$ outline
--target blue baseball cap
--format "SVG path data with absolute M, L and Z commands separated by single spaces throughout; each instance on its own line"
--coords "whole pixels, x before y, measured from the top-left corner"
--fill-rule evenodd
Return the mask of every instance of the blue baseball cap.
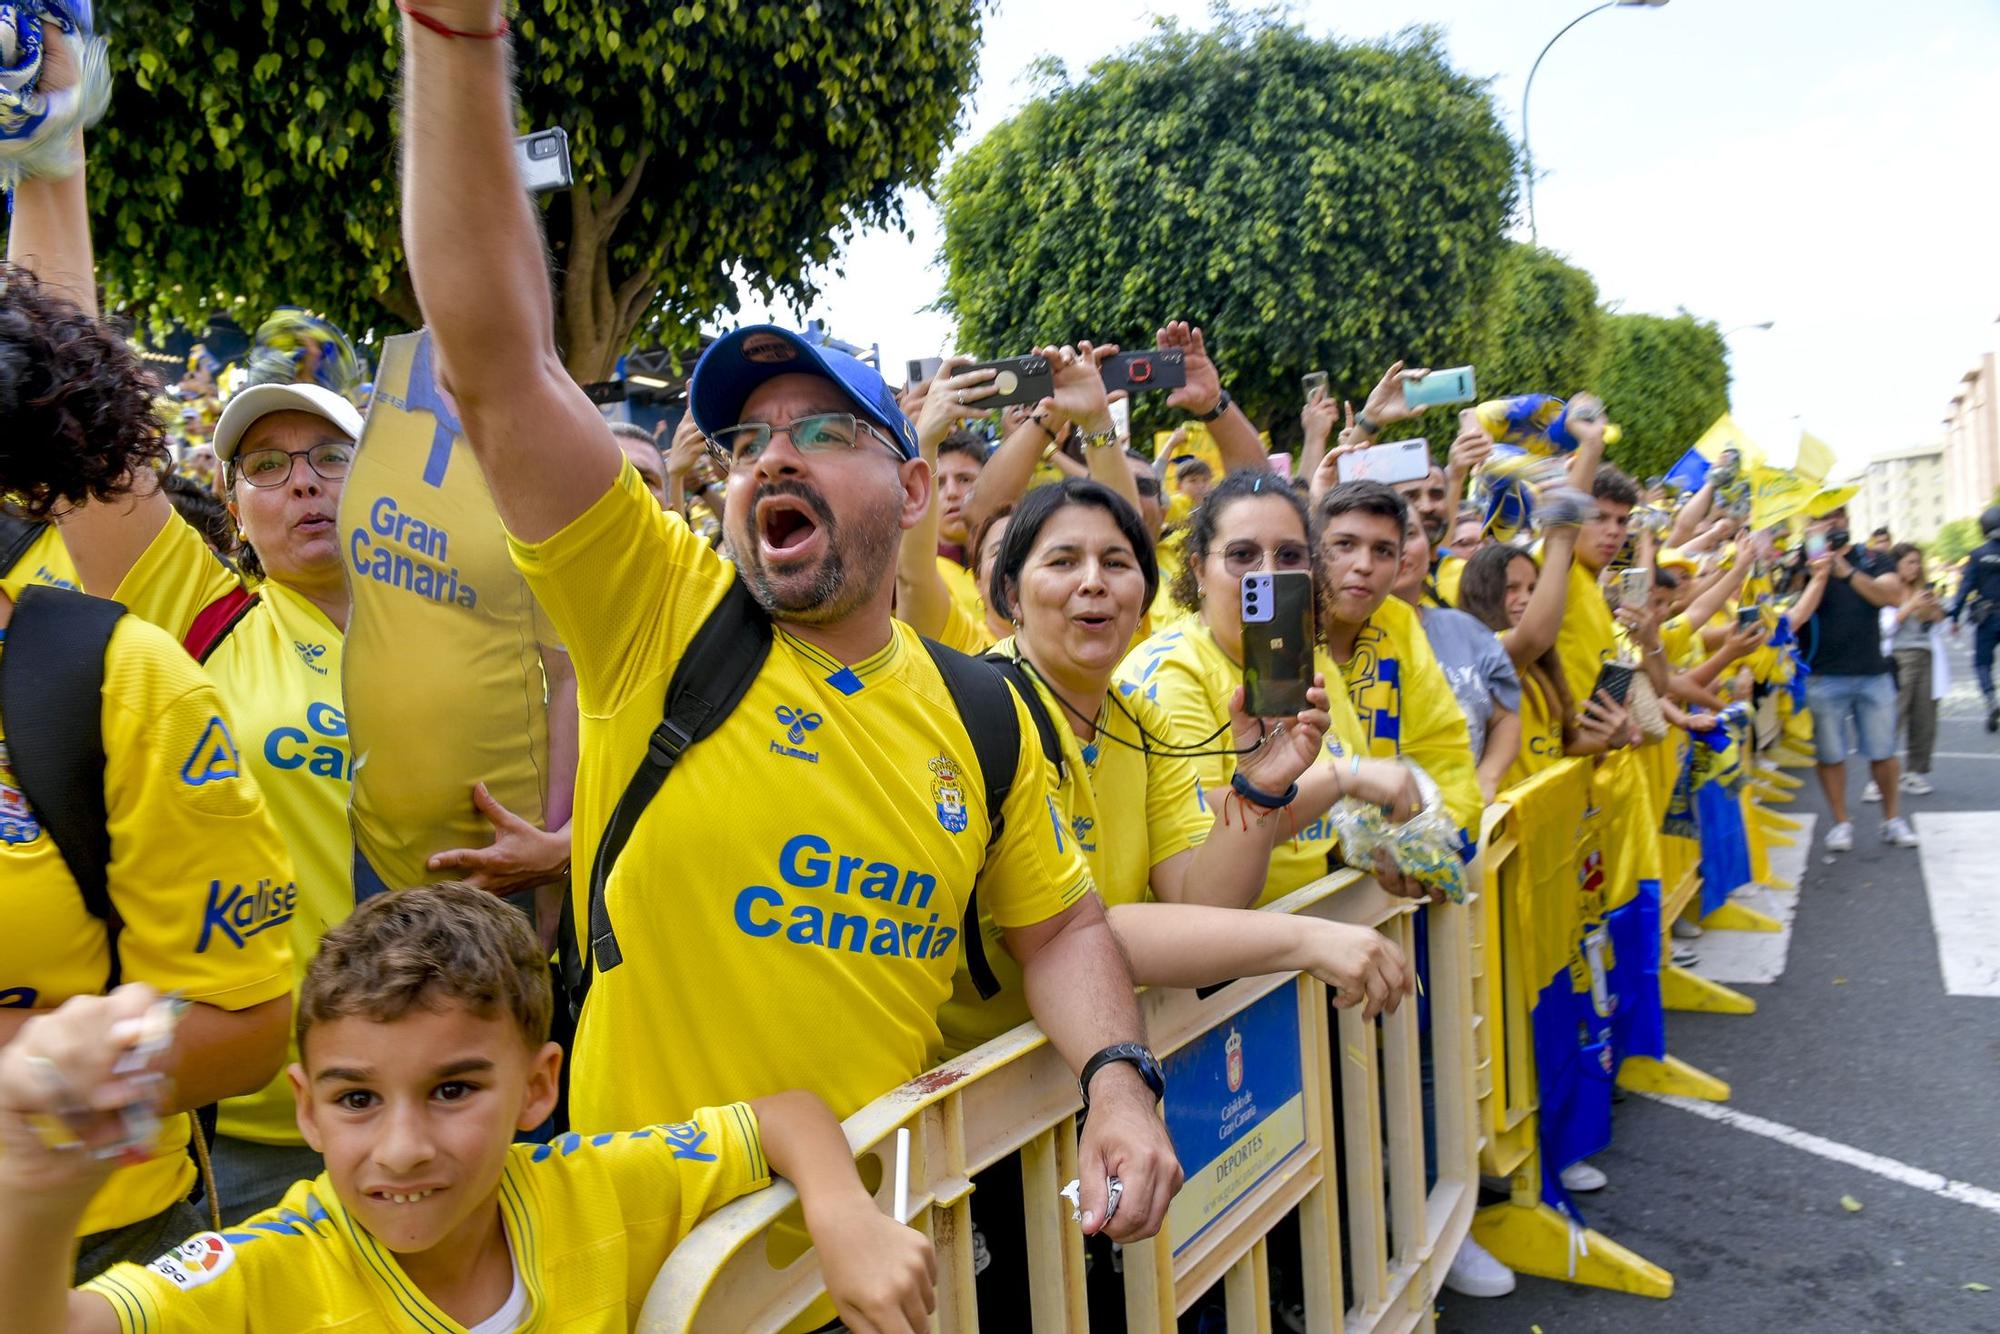
M 698 362 L 690 379 L 689 406 L 696 425 L 706 436 L 740 421 L 743 405 L 758 386 L 779 375 L 797 373 L 820 375 L 838 386 L 859 415 L 884 428 L 907 459 L 919 457 L 916 433 L 880 373 L 848 354 L 807 341 L 801 334 L 769 324 L 736 329 L 710 345 Z

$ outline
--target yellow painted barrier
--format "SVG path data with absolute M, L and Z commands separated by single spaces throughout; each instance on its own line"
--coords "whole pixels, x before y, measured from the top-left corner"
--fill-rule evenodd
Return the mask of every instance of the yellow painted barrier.
M 1374 1024 L 1347 1010 L 1331 1021 L 1325 986 L 1299 973 L 1243 979 L 1209 995 L 1157 988 L 1141 996 L 1150 1041 L 1169 1067 L 1169 1125 L 1176 1119 L 1176 1061 L 1205 1059 L 1221 1045 L 1232 1071 L 1272 1058 L 1296 1071 L 1296 1094 L 1277 1107 L 1255 1104 L 1258 1147 L 1248 1152 L 1261 1174 L 1231 1158 L 1194 1167 L 1162 1235 L 1122 1251 L 1127 1328 L 1171 1334 L 1179 1316 L 1219 1283 L 1235 1329 L 1268 1329 L 1267 1233 L 1288 1213 L 1299 1215 L 1307 1326 L 1336 1334 L 1428 1330 L 1445 1269 L 1472 1225 L 1478 1159 L 1471 952 L 1475 902 L 1428 911 L 1436 1179 L 1427 1189 L 1416 1005 Z M 970 1206 L 977 1176 L 1019 1152 L 1031 1282 L 1006 1330 L 1087 1330 L 1082 1239 L 1057 1188 L 1076 1174 L 1076 1087 L 1070 1071 L 1031 1023 L 901 1086 L 849 1117 L 843 1126 L 886 1208 L 897 1128 L 913 1130 L 909 1188 L 914 1224 L 929 1233 L 940 1255 L 938 1331 L 977 1331 Z M 653 1282 L 637 1328 L 652 1332 L 780 1330 L 824 1291 L 811 1253 L 782 1267 L 772 1263 L 764 1236 L 797 1196 L 783 1182 L 722 1209 L 688 1236 Z M 1265 908 L 1375 926 L 1412 954 L 1418 916 L 1370 880 L 1343 871 Z M 1288 1053 L 1249 1051 L 1272 1031 L 1291 1038 Z

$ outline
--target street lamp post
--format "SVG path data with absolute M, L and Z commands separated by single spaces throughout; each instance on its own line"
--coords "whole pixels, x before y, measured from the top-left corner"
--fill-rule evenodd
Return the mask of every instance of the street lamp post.
M 1535 75 L 1542 60 L 1561 37 L 1583 20 L 1605 9 L 1630 6 L 1657 7 L 1665 5 L 1669 0 L 1606 0 L 1572 20 L 1556 33 L 1538 55 L 1532 67 L 1523 93 L 1522 114 L 1523 145 L 1526 171 L 1526 191 L 1532 244 L 1539 244 L 1534 203 L 1534 169 L 1529 133 L 1529 101 Z

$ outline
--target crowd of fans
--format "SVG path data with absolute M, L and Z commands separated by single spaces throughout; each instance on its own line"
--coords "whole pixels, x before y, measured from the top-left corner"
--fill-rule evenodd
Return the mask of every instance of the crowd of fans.
M 0 611 L 5 661 L 85 643 L 91 693 L 81 709 L 49 678 L 0 693 L 0 854 L 18 923 L 0 952 L 0 1302 L 32 1329 L 304 1328 L 337 1319 L 500 1333 L 599 1310 L 630 1320 L 665 1254 L 707 1211 L 780 1175 L 797 1185 L 831 1299 L 810 1317 L 863 1331 L 924 1329 L 936 1270 L 927 1242 L 874 1207 L 833 1118 L 1033 1017 L 1082 1081 L 1081 1226 L 1114 1242 L 1154 1235 L 1181 1180 L 1133 987 L 1196 987 L 1268 971 L 1307 970 L 1372 1019 L 1416 993 L 1422 967 L 1373 930 L 1252 911 L 1353 861 L 1394 894 L 1440 899 L 1456 871 L 1347 852 L 1342 811 L 1432 822 L 1448 864 L 1473 858 L 1486 805 L 1564 758 L 1588 756 L 1606 784 L 1688 732 L 1691 760 L 1749 745 L 1759 702 L 1802 690 L 1833 819 L 1827 851 L 1853 847 L 1844 761 L 1866 760 L 1886 843 L 1916 844 L 1901 798 L 1927 794 L 1947 624 L 1976 621 L 1984 693 L 2000 624 L 2000 514 L 1951 599 L 1912 545 L 1853 541 L 1840 506 L 1757 527 L 1717 476 L 1679 493 L 1606 461 L 1606 405 L 1573 395 L 1562 433 L 1513 438 L 1468 408 L 1444 463 L 1396 487 L 1341 474 L 1416 412 L 1406 390 L 1427 372 L 1393 365 L 1356 410 L 1320 392 L 1302 403 L 1296 470 L 1233 401 L 1200 327 L 1168 319 L 1153 338 L 1186 368 L 1164 406 L 1185 419 L 1149 451 L 1133 448 L 1099 369 L 1115 346 L 1051 343 L 1048 398 L 994 411 L 995 373 L 961 357 L 897 391 L 864 363 L 772 325 L 731 331 L 703 355 L 672 433 L 607 422 L 559 363 L 537 216 L 511 174 L 511 76 L 492 0 L 424 0 L 405 24 L 405 248 L 439 368 L 523 574 L 561 644 L 543 646 L 549 696 L 576 716 L 540 829 L 494 807 L 495 848 L 442 851 L 430 864 L 471 881 L 363 893 L 350 841 L 341 654 L 351 606 L 334 516 L 364 425 L 368 385 L 339 332 L 289 313 L 265 327 L 242 374 L 198 352 L 168 399 L 97 314 L 82 172 L 19 182 L 0 303 Z M 1261 573 L 1310 576 L 1318 642 L 1304 709 L 1273 719 L 1246 707 L 1242 580 Z M 1468 1241 L 1447 1282 L 1472 1296 L 1506 1292 L 1512 1275 Z M 67 800 L 70 747 L 103 771 L 94 813 Z M 1647 841 L 1667 818 L 1630 782 L 1622 818 Z M 75 76 L 57 39 L 40 73 L 48 90 Z M 122 604 L 96 623 L 51 587 Z M 1605 1184 L 1581 1161 L 1562 1171 L 1570 1191 Z

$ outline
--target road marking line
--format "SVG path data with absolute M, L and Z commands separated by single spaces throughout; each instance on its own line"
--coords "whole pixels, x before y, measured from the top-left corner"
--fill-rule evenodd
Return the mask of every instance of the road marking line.
M 1986 752 L 1963 752 L 1933 751 L 1933 758 L 1995 761 L 2000 759 L 2000 753 Z
M 1995 829 L 2000 827 L 2000 812 L 1919 812 L 1914 819 L 1921 840 L 1920 857 L 1945 988 L 1949 995 L 2000 997 L 2000 896 L 1993 893 L 1991 875 Z
M 2000 1216 L 2000 1193 L 1947 1177 L 1725 1106 L 1668 1094 L 1640 1093 L 1644 1097 L 1789 1146 L 1949 1200 L 1970 1205 Z

